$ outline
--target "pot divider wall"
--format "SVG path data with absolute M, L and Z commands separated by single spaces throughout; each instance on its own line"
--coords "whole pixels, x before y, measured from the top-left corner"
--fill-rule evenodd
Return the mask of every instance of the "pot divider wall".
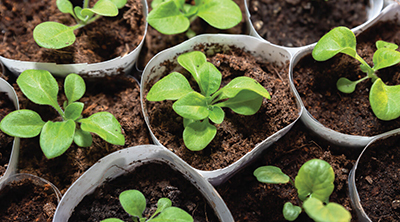
M 101 159 L 84 173 L 67 191 L 62 198 L 57 208 L 53 221 L 58 222 L 67 221 L 74 209 L 83 198 L 86 195 L 91 193 L 107 179 L 113 179 L 127 172 L 136 169 L 134 168 L 149 162 L 160 161 L 166 163 L 174 169 L 180 172 L 195 186 L 196 186 L 208 201 L 210 205 L 214 209 L 215 213 L 220 220 L 228 222 L 233 221 L 232 215 L 222 199 L 210 183 L 188 165 L 170 151 L 159 146 L 153 145 L 142 145 L 124 149 L 113 153 Z
M 41 62 L 23 61 L 11 59 L 0 56 L 0 60 L 10 71 L 16 75 L 18 75 L 25 70 L 30 69 L 41 69 L 46 70 L 56 76 L 64 77 L 70 73 L 74 73 L 91 77 L 101 77 L 119 74 L 126 74 L 131 72 L 132 68 L 134 69 L 134 65 L 138 59 L 139 54 L 143 45 L 147 30 L 148 25 L 146 20 L 148 12 L 147 0 L 142 0 L 143 8 L 143 12 L 145 23 L 145 28 L 142 39 L 139 45 L 132 51 L 125 55 L 114 58 L 103 62 L 93 63 L 65 64 L 61 64 Z
M 193 51 L 193 47 L 194 47 L 200 44 L 207 45 L 214 43 L 220 45 L 234 46 L 238 48 L 242 48 L 246 51 L 252 52 L 253 55 L 261 56 L 267 60 L 272 62 L 283 63 L 287 62 L 291 58 L 290 53 L 281 47 L 275 46 L 272 45 L 254 37 L 245 35 L 207 34 L 194 37 L 183 43 L 169 49 L 165 50 L 158 54 L 148 63 L 143 72 L 141 80 L 141 101 L 143 114 L 153 140 L 155 144 L 163 146 L 155 136 L 151 128 L 148 112 L 145 105 L 144 94 L 148 84 L 152 81 L 159 79 L 165 69 L 161 64 L 162 62 L 176 60 L 176 56 L 188 51 Z M 296 120 L 282 129 L 265 139 L 254 147 L 251 151 L 246 154 L 237 161 L 222 169 L 207 171 L 195 169 L 201 174 L 208 179 L 211 184 L 218 185 L 225 181 L 240 169 L 256 158 L 264 150 L 288 132 L 294 124 L 299 118 L 296 119 Z M 299 108 L 299 117 L 301 114 L 303 109 Z M 299 101 L 296 100 L 297 107 L 300 107 Z

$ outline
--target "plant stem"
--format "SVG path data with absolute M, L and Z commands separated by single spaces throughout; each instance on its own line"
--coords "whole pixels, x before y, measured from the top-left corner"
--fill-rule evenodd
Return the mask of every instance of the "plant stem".
M 89 0 L 84 0 L 83 7 L 84 8 L 88 8 L 89 6 Z

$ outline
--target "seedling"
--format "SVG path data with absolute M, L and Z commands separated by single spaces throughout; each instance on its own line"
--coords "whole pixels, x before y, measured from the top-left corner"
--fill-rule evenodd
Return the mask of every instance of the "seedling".
M 382 120 L 392 120 L 398 118 L 400 115 L 400 101 L 398 98 L 400 95 L 400 85 L 392 86 L 387 85 L 376 75 L 376 71 L 395 65 L 400 62 L 400 52 L 395 50 L 399 47 L 395 44 L 379 40 L 376 43 L 377 50 L 373 56 L 373 61 L 374 65 L 372 68 L 356 53 L 356 38 L 353 32 L 349 29 L 345 27 L 338 27 L 333 29 L 322 37 L 318 42 L 313 50 L 312 55 L 315 60 L 320 61 L 324 61 L 329 59 L 339 53 L 344 53 L 356 59 L 361 63 L 360 67 L 361 71 L 365 72 L 366 76 L 358 80 L 352 81 L 343 77 L 338 80 L 336 85 L 337 85 L 338 90 L 344 93 L 353 93 L 357 84 L 367 79 L 371 79 L 373 83 L 369 95 L 369 99 L 372 110 L 377 117 Z
M 177 60 L 180 65 L 189 71 L 199 86 L 201 93 L 194 91 L 191 87 L 188 80 L 181 74 L 177 72 L 173 72 L 154 84 L 147 96 L 147 100 L 152 101 L 173 100 L 177 100 L 173 105 L 174 112 L 183 117 L 184 130 L 183 133 L 183 140 L 187 148 L 193 151 L 198 151 L 203 149 L 212 141 L 216 134 L 216 127 L 208 121 L 210 120 L 216 124 L 220 124 L 224 121 L 225 114 L 222 108 L 227 107 L 239 114 L 246 115 L 252 115 L 256 113 L 261 106 L 264 97 L 270 100 L 270 95 L 268 91 L 256 81 L 249 77 L 242 76 L 234 79 L 221 89 L 220 88 L 222 76 L 218 69 L 211 63 L 206 61 L 206 57 L 202 52 L 194 51 L 179 56 Z
M 159 32 L 168 35 L 182 33 L 188 30 L 187 36 L 192 38 L 195 34 L 189 27 L 191 23 L 198 17 L 200 17 L 213 27 L 220 29 L 228 29 L 233 27 L 241 21 L 242 17 L 241 11 L 238 5 L 233 0 L 194 0 L 195 4 L 193 5 L 185 3 L 185 0 L 153 0 L 151 4 L 153 9 L 149 14 L 147 18 L 148 23 Z
M 57 0 L 56 3 L 59 10 L 63 13 L 68 13 L 72 15 L 76 21 L 77 24 L 72 26 L 67 26 L 60 23 L 49 21 L 38 24 L 33 31 L 33 38 L 39 46 L 52 49 L 60 49 L 72 45 L 75 41 L 76 37 L 74 31 L 87 25 L 93 22 L 102 16 L 112 17 L 117 16 L 119 12 L 118 10 L 123 7 L 127 2 L 127 0 L 99 0 L 94 4 L 93 8 L 89 8 L 89 0 L 83 0 L 83 8 L 79 6 L 73 7 L 73 4 L 68 0 Z
M 351 220 L 351 214 L 342 206 L 336 203 L 329 202 L 329 198 L 334 189 L 334 184 L 333 184 L 335 176 L 332 167 L 325 161 L 317 159 L 312 159 L 303 164 L 298 173 L 294 182 L 290 178 L 290 177 L 282 172 L 280 168 L 273 166 L 265 166 L 257 168 L 254 172 L 254 175 L 257 179 L 260 182 L 272 184 L 290 183 L 297 189 L 298 197 L 302 202 L 302 207 L 294 205 L 290 202 L 285 203 L 283 209 L 284 218 L 289 221 L 295 221 L 304 208 L 304 210 L 309 217 L 316 221 L 335 222 L 343 222 Z
M 54 158 L 63 154 L 71 145 L 73 141 L 79 146 L 84 147 L 89 147 L 92 143 L 92 137 L 91 133 L 95 133 L 107 142 L 118 145 L 124 145 L 125 139 L 121 131 L 121 127 L 118 121 L 111 113 L 105 112 L 96 113 L 86 118 L 81 117 L 84 106 L 83 102 L 77 102 L 85 93 L 86 88 L 83 78 L 76 74 L 70 74 L 65 78 L 64 87 L 65 94 L 67 98 L 63 105 L 64 112 L 57 103 L 58 85 L 54 77 L 48 71 L 42 70 L 26 70 L 19 75 L 17 83 L 24 95 L 31 101 L 40 105 L 49 105 L 56 109 L 61 116 L 63 120 L 59 122 L 54 122 L 50 121 L 44 122 L 41 118 L 39 114 L 34 111 L 25 109 L 14 111 L 5 116 L 0 123 L 0 129 L 8 135 L 23 138 L 30 138 L 40 135 L 40 146 L 43 152 L 48 159 Z
M 146 218 L 142 216 L 143 213 L 146 207 L 146 200 L 144 196 L 140 191 L 136 190 L 126 190 L 120 194 L 119 199 L 122 206 L 125 211 L 129 214 L 133 216 L 133 221 L 138 222 L 164 222 L 169 221 L 190 222 L 194 221 L 191 215 L 186 212 L 178 207 L 173 207 L 170 199 L 166 198 L 162 198 L 158 200 L 157 204 L 157 208 L 150 218 Z M 124 222 L 117 218 L 110 218 L 100 221 L 103 222 Z

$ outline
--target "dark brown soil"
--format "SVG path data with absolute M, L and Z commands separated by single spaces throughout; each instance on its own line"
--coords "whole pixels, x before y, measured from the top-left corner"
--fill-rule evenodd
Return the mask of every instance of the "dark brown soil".
M 285 221 L 282 212 L 283 206 L 287 201 L 299 206 L 299 202 L 296 189 L 290 184 L 267 184 L 258 182 L 252 172 L 259 167 L 269 165 L 280 167 L 284 173 L 289 175 L 293 181 L 302 165 L 309 160 L 314 158 L 326 160 L 333 168 L 335 173 L 334 190 L 330 198 L 330 202 L 335 202 L 340 204 L 352 213 L 353 221 L 357 221 L 355 213 L 351 206 L 348 194 L 348 175 L 361 150 L 349 150 L 345 148 L 337 147 L 327 143 L 310 133 L 301 122 L 297 122 L 290 132 L 280 139 L 263 153 L 258 160 L 238 173 L 222 185 L 216 188 L 228 206 L 236 222 L 255 221 L 265 221 L 272 222 Z M 313 221 L 303 212 L 296 221 Z
M 400 137 L 397 136 L 392 138 L 376 142 L 371 145 L 363 155 L 359 163 L 356 175 L 356 184 L 362 205 L 366 213 L 372 221 L 387 221 L 394 222 L 400 220 L 400 189 L 399 185 L 400 171 L 400 165 L 399 161 L 400 155 L 399 151 L 400 147 L 399 142 Z
M 20 171 L 29 173 L 40 176 L 52 182 L 64 193 L 69 186 L 82 174 L 91 166 L 101 158 L 110 153 L 126 147 L 150 143 L 148 131 L 143 119 L 141 112 L 140 99 L 139 95 L 140 93 L 139 86 L 133 78 L 121 76 L 102 80 L 98 79 L 94 82 L 86 81 L 87 90 L 84 96 L 80 101 L 85 104 L 83 116 L 87 117 L 97 112 L 106 111 L 112 113 L 120 123 L 126 141 L 124 146 L 119 146 L 110 144 L 104 141 L 94 133 L 92 146 L 85 148 L 78 147 L 74 144 L 61 156 L 50 160 L 46 159 L 39 146 L 39 138 L 37 137 L 30 139 L 21 139 L 21 145 L 19 167 Z M 23 96 L 16 84 L 15 85 L 20 102 L 21 108 L 28 108 L 38 112 L 42 117 L 44 121 L 50 120 L 59 121 L 60 118 L 55 110 L 49 106 L 40 106 L 32 103 Z M 63 83 L 63 79 L 58 79 L 60 87 L 59 98 L 60 105 L 65 99 L 62 87 Z
M 249 116 L 238 115 L 229 109 L 224 110 L 226 114 L 223 124 L 216 125 L 217 129 L 217 134 L 213 141 L 202 151 L 195 152 L 191 151 L 185 147 L 182 139 L 183 127 L 182 118 L 175 113 L 172 108 L 173 101 L 151 102 L 146 102 L 151 127 L 155 136 L 162 144 L 182 158 L 191 165 L 196 168 L 203 170 L 213 170 L 225 167 L 236 161 L 254 148 L 259 143 L 271 135 L 294 121 L 298 116 L 298 111 L 294 97 L 290 92 L 287 74 L 287 64 L 272 64 L 261 58 L 256 58 L 249 53 L 237 48 L 231 47 L 231 49 L 222 49 L 221 46 L 217 46 L 218 52 L 208 55 L 208 61 L 214 64 L 221 72 L 223 77 L 221 86 L 225 85 L 234 78 L 238 76 L 248 76 L 254 78 L 266 88 L 271 94 L 271 100 L 264 99 L 263 103 L 259 111 L 255 115 Z M 166 67 L 165 75 L 169 74 L 172 70 L 183 73 L 188 79 L 192 79 L 190 75 L 187 71 L 173 63 L 167 61 L 162 65 Z M 206 51 L 210 54 L 209 46 L 201 46 L 195 47 L 195 50 Z M 197 87 L 193 83 L 191 87 Z
M 334 130 L 347 134 L 367 136 L 373 136 L 400 127 L 400 119 L 389 121 L 382 121 L 375 117 L 369 103 L 369 91 L 372 84 L 370 79 L 362 82 L 357 85 L 355 92 L 348 94 L 339 92 L 336 87 L 336 81 L 341 77 L 346 77 L 352 80 L 356 80 L 367 75 L 359 69 L 359 62 L 347 55 L 338 55 L 331 59 L 325 62 L 317 62 L 309 55 L 301 59 L 294 69 L 294 73 L 293 77 L 296 88 L 300 95 L 307 110 L 320 122 L 325 126 Z M 379 39 L 400 44 L 400 26 L 388 23 L 380 23 L 357 37 L 357 53 L 372 67 L 372 60 L 373 54 L 376 50 L 375 42 Z M 400 84 L 400 64 L 392 67 L 386 68 L 378 71 L 378 75 L 387 85 L 396 85 Z
M 187 40 L 188 38 L 185 33 L 173 35 L 165 35 L 160 33 L 149 25 L 145 39 L 145 44 L 144 44 L 139 58 L 138 67 L 139 69 L 143 70 L 146 65 L 151 58 L 159 52 L 163 50 L 174 46 Z M 193 31 L 198 34 L 211 33 L 217 33 L 240 34 L 248 34 L 246 28 L 245 17 L 244 0 L 233 0 L 240 8 L 242 12 L 242 21 L 236 26 L 230 29 L 226 30 L 220 30 L 213 27 L 200 18 L 197 18 L 190 26 Z M 152 10 L 151 5 L 152 0 L 147 0 L 149 9 L 149 13 Z
M 367 20 L 366 8 L 369 4 L 369 0 L 284 0 L 280 1 L 268 0 L 250 0 L 249 5 L 249 9 L 253 25 L 261 37 L 275 44 L 292 47 L 295 46 L 304 46 L 315 42 L 332 28 L 339 26 L 345 26 L 351 28 L 358 26 Z
M 56 21 L 68 25 L 77 24 L 71 15 L 62 13 L 56 8 L 56 0 L 34 0 L 26 1 L 0 0 L 0 27 L 0 40 L 0 55 L 7 58 L 28 61 L 53 62 L 61 64 L 80 63 L 94 63 L 104 61 L 127 54 L 137 47 L 142 39 L 144 34 L 145 24 L 145 19 L 143 15 L 141 0 L 129 0 L 126 6 L 120 10 L 119 15 L 115 17 L 103 17 L 92 23 L 76 31 L 77 39 L 73 45 L 62 49 L 56 50 L 45 49 L 38 46 L 34 41 L 32 35 L 33 30 L 36 25 L 45 21 Z M 90 4 L 94 4 L 93 0 Z
M 18 221 L 22 222 L 29 221 L 51 222 L 57 206 L 57 197 L 50 184 L 46 184 L 45 186 L 37 185 L 29 179 L 24 179 L 17 182 L 13 182 L 1 190 L 0 197 L 0 221 Z
M 172 206 L 178 207 L 184 210 L 190 214 L 196 222 L 203 222 L 207 221 L 214 222 L 219 221 L 212 209 L 206 200 L 196 188 L 178 172 L 173 170 L 166 164 L 162 164 L 150 163 L 137 168 L 132 172 L 104 184 L 95 190 L 93 194 L 86 196 L 75 209 L 69 221 L 76 221 L 95 222 L 112 217 L 116 217 L 126 221 L 131 221 L 132 217 L 124 211 L 119 202 L 118 196 L 125 190 L 134 189 L 141 191 L 146 198 L 147 203 L 147 207 L 143 215 L 148 218 L 154 213 L 157 207 L 157 202 L 160 198 L 165 197 L 169 198 L 172 202 Z

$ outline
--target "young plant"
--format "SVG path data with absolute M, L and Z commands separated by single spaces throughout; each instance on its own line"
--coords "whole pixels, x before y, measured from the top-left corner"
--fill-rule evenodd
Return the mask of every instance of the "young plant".
M 73 7 L 73 4 L 68 0 L 57 0 L 56 3 L 59 10 L 63 13 L 68 13 L 72 15 L 76 21 L 77 24 L 72 26 L 67 26 L 60 23 L 50 21 L 41 23 L 42 24 L 37 25 L 33 31 L 33 38 L 39 46 L 52 49 L 60 49 L 72 45 L 75 41 L 76 37 L 73 31 L 85 26 L 93 22 L 102 16 L 114 17 L 114 16 L 118 15 L 118 10 L 123 7 L 127 2 L 127 0 L 99 0 L 94 4 L 93 8 L 89 8 L 89 0 L 83 0 L 83 8 L 79 6 Z
M 221 29 L 228 29 L 233 27 L 241 21 L 242 17 L 241 11 L 238 5 L 233 0 L 194 0 L 195 4 L 193 5 L 185 3 L 185 0 L 153 0 L 151 5 L 153 9 L 149 14 L 147 18 L 148 23 L 159 32 L 168 35 L 182 33 L 188 30 L 187 36 L 192 38 L 195 34 L 189 27 L 192 21 L 199 17 L 206 21 L 207 23 L 216 28 Z
M 282 172 L 280 168 L 273 166 L 265 166 L 257 168 L 253 173 L 259 182 L 274 184 L 289 183 L 289 182 L 297 189 L 298 197 L 302 202 L 302 207 L 296 206 L 289 202 L 285 203 L 283 209 L 284 218 L 289 221 L 295 221 L 304 208 L 304 210 L 309 217 L 316 221 L 335 222 L 343 222 L 351 220 L 351 214 L 342 206 L 336 203 L 329 202 L 329 197 L 334 189 L 334 184 L 333 184 L 335 176 L 332 167 L 325 161 L 317 159 L 312 159 L 303 164 L 298 173 L 294 182 L 290 178 L 290 177 Z
M 96 113 L 86 118 L 81 117 L 84 106 L 83 102 L 77 102 L 85 93 L 86 88 L 83 78 L 76 74 L 70 74 L 65 78 L 64 87 L 65 94 L 67 98 L 63 105 L 65 111 L 63 111 L 57 103 L 58 85 L 54 77 L 48 71 L 42 70 L 26 70 L 19 75 L 17 83 L 24 95 L 31 101 L 40 105 L 50 105 L 60 114 L 63 120 L 61 122 L 43 121 L 37 112 L 25 109 L 14 111 L 5 116 L 0 123 L 0 129 L 8 135 L 23 138 L 30 138 L 40 135 L 40 146 L 43 152 L 48 159 L 54 158 L 63 154 L 71 145 L 73 141 L 79 146 L 84 147 L 89 147 L 92 143 L 92 137 L 91 133 L 95 133 L 107 142 L 118 145 L 124 145 L 125 139 L 121 131 L 121 127 L 118 121 L 111 113 L 105 112 Z
M 246 115 L 252 115 L 256 113 L 261 106 L 264 97 L 270 100 L 270 95 L 268 91 L 256 81 L 249 77 L 242 76 L 234 79 L 221 89 L 220 88 L 222 76 L 218 69 L 211 63 L 206 61 L 206 57 L 202 52 L 196 51 L 183 54 L 178 57 L 178 63 L 191 73 L 194 79 L 198 84 L 201 91 L 200 93 L 193 90 L 190 85 L 188 80 L 181 74 L 177 72 L 173 72 L 154 84 L 147 95 L 147 100 L 152 101 L 173 100 L 177 100 L 173 105 L 174 112 L 183 117 L 184 130 L 183 133 L 183 140 L 187 148 L 193 151 L 198 151 L 204 149 L 214 138 L 217 130 L 215 126 L 208 121 L 210 120 L 216 124 L 220 124 L 224 121 L 225 114 L 222 108 L 227 107 L 239 114 Z
M 194 221 L 191 215 L 181 209 L 177 207 L 172 207 L 172 203 L 170 199 L 166 198 L 162 198 L 158 200 L 157 205 L 157 209 L 150 218 L 146 218 L 142 216 L 143 213 L 146 207 L 146 200 L 144 196 L 140 191 L 136 190 L 126 190 L 120 194 L 119 199 L 122 206 L 125 211 L 133 217 L 133 221 L 138 222 L 164 222 L 169 221 L 190 222 Z M 117 218 L 110 218 L 100 221 L 103 222 L 124 222 Z
M 373 83 L 369 95 L 369 99 L 372 110 L 376 116 L 378 118 L 382 120 L 392 120 L 398 118 L 400 115 L 400 101 L 398 98 L 400 95 L 400 85 L 392 86 L 387 85 L 376 75 L 376 71 L 388 67 L 395 65 L 400 62 L 400 52 L 395 50 L 399 47 L 395 44 L 379 40 L 376 43 L 377 50 L 373 56 L 373 61 L 374 65 L 372 68 L 356 53 L 356 38 L 353 32 L 349 29 L 345 27 L 338 27 L 333 29 L 322 37 L 318 42 L 313 50 L 312 55 L 315 60 L 320 61 L 324 61 L 329 59 L 339 53 L 344 53 L 356 59 L 361 63 L 360 67 L 362 71 L 366 73 L 366 76 L 358 80 L 352 81 L 343 77 L 338 80 L 336 85 L 337 85 L 338 90 L 344 93 L 350 93 L 354 92 L 355 88 L 358 83 L 367 79 L 371 79 Z

